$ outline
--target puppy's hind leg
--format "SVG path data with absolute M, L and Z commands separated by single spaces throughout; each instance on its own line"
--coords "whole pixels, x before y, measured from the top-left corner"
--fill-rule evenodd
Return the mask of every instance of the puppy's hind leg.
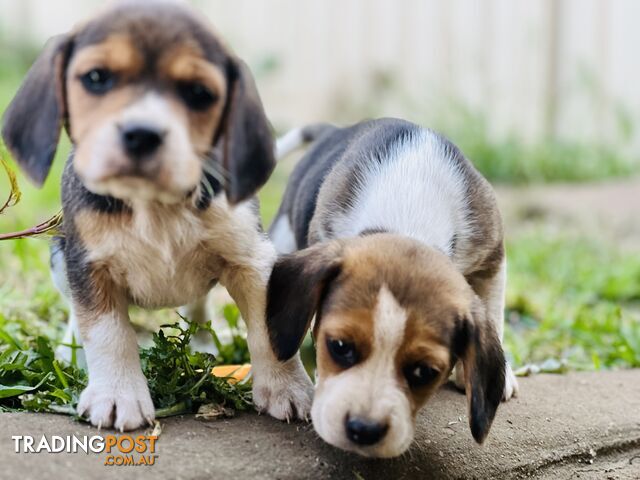
M 69 314 L 68 323 L 61 344 L 56 348 L 55 355 L 59 360 L 69 364 L 73 363 L 74 356 L 77 365 L 83 368 L 87 367 L 83 349 L 81 347 L 82 343 L 79 330 L 77 318 L 71 299 L 71 295 L 66 270 L 64 255 L 64 243 L 65 241 L 63 237 L 54 237 L 50 246 L 50 259 L 51 275 L 53 282 L 57 289 L 69 305 Z
M 504 257 L 500 264 L 498 271 L 492 276 L 487 278 L 480 275 L 469 280 L 474 290 L 480 298 L 485 306 L 488 318 L 494 322 L 495 330 L 501 342 L 503 342 L 504 328 L 505 292 L 506 286 L 506 257 Z M 518 382 L 508 361 L 505 366 L 505 387 L 503 396 L 503 400 L 506 401 L 518 394 Z M 460 364 L 456 366 L 455 379 L 456 386 L 464 388 L 463 371 Z
M 198 323 L 200 324 L 205 323 L 209 320 L 209 316 L 207 306 L 207 297 L 206 295 L 189 304 L 183 306 L 178 309 L 179 314 L 188 321 Z
M 504 315 L 505 308 L 506 278 L 507 274 L 506 269 L 507 265 L 506 255 L 502 261 L 499 269 L 495 276 L 488 280 L 485 288 L 483 301 L 485 301 L 489 318 L 493 320 L 497 334 L 504 346 L 504 324 L 505 320 Z M 505 388 L 503 398 L 506 401 L 515 396 L 517 396 L 518 386 L 517 380 L 508 361 L 507 360 L 505 372 Z
M 178 312 L 185 320 L 202 325 L 209 321 L 211 317 L 207 303 L 208 295 L 206 295 L 193 302 L 178 309 Z M 203 352 L 211 353 L 215 355 L 218 351 L 213 341 L 211 334 L 207 331 L 202 329 L 197 331 L 191 340 L 190 344 L 193 350 Z M 186 322 L 181 320 L 182 327 L 186 328 Z

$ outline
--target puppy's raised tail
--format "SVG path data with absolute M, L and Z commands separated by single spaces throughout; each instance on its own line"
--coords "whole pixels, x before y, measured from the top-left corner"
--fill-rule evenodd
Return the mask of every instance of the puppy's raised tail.
M 277 139 L 276 144 L 276 159 L 279 160 L 305 145 L 314 141 L 326 132 L 335 129 L 336 127 L 330 124 L 324 123 L 319 123 L 293 129 Z

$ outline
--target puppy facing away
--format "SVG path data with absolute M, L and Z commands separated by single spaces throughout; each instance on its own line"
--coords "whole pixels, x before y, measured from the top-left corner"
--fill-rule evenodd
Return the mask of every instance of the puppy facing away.
M 308 141 L 313 144 L 293 171 L 270 234 L 282 256 L 275 264 L 268 287 L 267 322 L 272 345 L 281 360 L 293 359 L 315 314 L 314 335 L 317 351 L 317 384 L 311 414 L 316 432 L 330 444 L 368 456 L 390 457 L 402 454 L 412 443 L 416 413 L 456 368 L 457 383 L 467 391 L 471 433 L 479 444 L 486 438 L 500 401 L 514 396 L 518 385 L 505 359 L 501 345 L 506 265 L 501 220 L 492 188 L 453 144 L 432 131 L 402 120 L 382 119 L 360 123 L 345 129 L 322 125 L 292 131 L 278 143 L 282 154 Z
M 2 135 L 17 162 L 35 183 L 42 184 L 50 169 L 63 125 L 74 144 L 62 177 L 63 235 L 54 240 L 51 262 L 55 281 L 70 303 L 70 325 L 65 340 L 82 339 L 90 379 L 77 407 L 96 426 L 134 429 L 153 419 L 154 407 L 140 366 L 136 337 L 127 312 L 130 305 L 152 308 L 198 305 L 217 281 L 229 290 L 247 323 L 255 405 L 277 418 L 306 417 L 311 405 L 312 385 L 297 356 L 281 363 L 271 349 L 264 314 L 267 283 L 276 254 L 261 228 L 254 192 L 267 180 L 275 163 L 270 129 L 251 75 L 243 63 L 230 53 L 206 23 L 185 7 L 171 2 L 149 1 L 117 4 L 67 34 L 54 38 L 36 61 L 5 114 Z

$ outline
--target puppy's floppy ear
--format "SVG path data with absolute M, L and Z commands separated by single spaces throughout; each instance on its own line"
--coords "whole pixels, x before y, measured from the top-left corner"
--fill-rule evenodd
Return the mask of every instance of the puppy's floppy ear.
M 340 274 L 342 244 L 336 241 L 316 245 L 292 254 L 279 258 L 275 264 L 268 284 L 266 318 L 272 347 L 278 359 L 284 361 L 292 357 L 298 350 L 314 316 L 320 306 L 330 284 Z
M 71 35 L 63 35 L 51 39 L 30 69 L 23 83 L 5 113 L 2 130 L 2 136 L 9 150 L 22 169 L 37 186 L 41 186 L 48 175 L 56 151 L 61 129 L 66 114 L 64 86 L 66 66 L 71 48 Z
M 227 68 L 228 86 L 227 100 L 221 125 L 223 164 L 228 175 L 226 187 L 227 198 L 233 205 L 251 196 L 267 181 L 275 165 L 274 151 L 272 134 L 254 81 L 249 69 L 241 60 L 229 57 Z
M 456 355 L 463 361 L 465 386 L 469 409 L 469 419 L 471 431 L 474 438 L 478 443 L 482 443 L 488 434 L 497 409 L 502 399 L 505 382 L 505 359 L 501 344 L 495 331 L 493 324 L 486 316 L 485 308 L 476 296 L 470 318 L 460 318 L 457 328 L 455 343 Z

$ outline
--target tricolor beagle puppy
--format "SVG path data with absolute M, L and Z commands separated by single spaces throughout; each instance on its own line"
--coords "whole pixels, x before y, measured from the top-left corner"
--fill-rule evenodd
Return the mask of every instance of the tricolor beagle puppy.
M 324 125 L 292 131 L 278 143 L 283 154 L 308 140 L 313 143 L 292 174 L 270 234 L 282 256 L 275 264 L 268 287 L 267 320 L 271 341 L 281 361 L 294 357 L 315 314 L 314 334 L 317 350 L 317 384 L 311 414 L 315 429 L 322 438 L 333 445 L 368 456 L 391 457 L 403 453 L 412 443 L 416 413 L 448 378 L 456 365 L 458 383 L 467 390 L 471 433 L 478 443 L 486 438 L 500 400 L 512 397 L 517 389 L 516 380 L 505 359 L 501 345 L 506 265 L 501 218 L 491 186 L 453 144 L 434 132 L 402 120 L 384 119 L 360 123 L 345 129 Z
M 197 304 L 218 281 L 230 291 L 248 325 L 255 406 L 280 419 L 308 415 L 313 387 L 298 358 L 280 363 L 271 349 L 264 317 L 266 286 L 277 253 L 261 228 L 254 192 L 268 179 L 274 165 L 272 136 L 251 75 L 242 62 L 231 54 L 205 22 L 185 7 L 170 1 L 121 2 L 65 35 L 53 39 L 35 63 L 5 114 L 2 136 L 18 163 L 36 184 L 42 184 L 48 174 L 63 125 L 74 144 L 62 177 L 63 235 L 54 241 L 51 260 L 55 281 L 70 301 L 70 328 L 64 340 L 82 339 L 90 379 L 77 407 L 96 426 L 134 429 L 154 418 L 154 407 L 140 366 L 136 336 L 128 318 L 129 305 L 152 308 Z

